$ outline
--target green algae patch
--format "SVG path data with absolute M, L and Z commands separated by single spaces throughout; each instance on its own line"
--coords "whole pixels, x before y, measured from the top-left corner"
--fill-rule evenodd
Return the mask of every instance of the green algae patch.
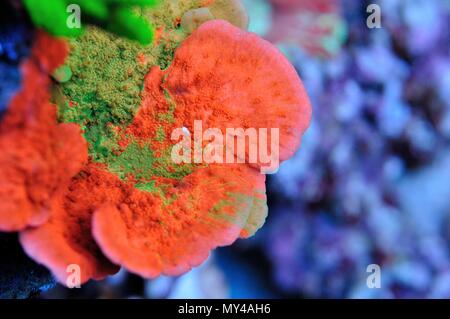
M 54 72 L 53 77 L 57 82 L 53 90 L 53 101 L 58 105 L 58 119 L 62 122 L 76 123 L 81 127 L 84 137 L 88 143 L 88 152 L 92 161 L 104 164 L 108 171 L 125 181 L 134 181 L 136 189 L 160 195 L 163 199 L 169 185 L 164 179 L 179 180 L 192 173 L 197 167 L 193 164 L 175 164 L 171 159 L 171 149 L 166 128 L 174 124 L 176 105 L 169 93 L 164 89 L 164 96 L 169 106 L 167 110 L 155 114 L 155 131 L 152 138 L 137 141 L 132 137 L 124 134 L 136 115 L 142 103 L 142 94 L 145 78 L 151 68 L 157 65 L 162 71 L 172 64 L 175 50 L 188 35 L 180 26 L 180 19 L 186 11 L 203 6 L 202 0 L 188 0 L 186 1 L 162 1 L 157 7 L 144 9 L 135 8 L 135 14 L 146 18 L 155 28 L 155 40 L 149 45 L 144 46 L 137 42 L 121 37 L 94 26 L 87 26 L 81 36 L 68 40 L 70 53 L 63 66 Z M 151 149 L 154 144 L 167 145 L 167 149 Z M 124 139 L 128 141 L 126 146 L 122 146 Z
M 161 189 L 155 185 L 155 181 L 149 181 L 151 182 L 147 182 L 139 183 L 135 184 L 135 187 L 140 190 L 152 193 L 160 194 L 161 193 Z
M 70 42 L 71 53 L 66 62 L 66 66 L 72 70 L 73 74 L 70 81 L 61 85 L 61 91 L 66 101 L 63 105 L 59 104 L 59 117 L 62 122 L 71 122 L 79 124 L 84 131 L 84 135 L 89 144 L 89 153 L 94 160 L 106 163 L 112 152 L 109 146 L 114 144 L 117 138 L 113 128 L 122 126 L 130 123 L 140 105 L 140 94 L 142 89 L 143 79 L 147 71 L 146 66 L 136 63 L 136 56 L 142 50 L 140 46 L 124 39 L 116 38 L 112 35 L 97 29 L 92 28 L 82 36 Z
M 153 150 L 147 145 L 142 146 L 138 143 L 132 141 L 120 155 L 112 157 L 111 158 L 108 165 L 109 170 L 119 176 L 121 179 L 125 179 L 129 176 L 133 176 L 136 180 L 141 181 L 149 180 L 156 177 L 168 178 L 178 180 L 192 173 L 194 166 L 191 164 L 186 164 L 178 165 L 173 163 L 170 156 L 170 149 L 166 152 L 157 156 Z
M 158 66 L 163 70 L 169 66 L 173 58 L 175 50 L 187 35 L 179 26 L 176 21 L 185 11 L 200 5 L 201 1 L 164 1 L 154 8 L 136 10 L 137 14 L 144 17 L 161 32 L 158 38 L 151 45 L 143 46 L 137 42 L 121 37 L 94 26 L 87 26 L 85 32 L 79 37 L 69 40 L 70 53 L 63 66 L 54 72 L 53 76 L 58 83 L 54 89 L 53 100 L 58 106 L 59 121 L 79 124 L 88 143 L 89 154 L 93 161 L 105 164 L 116 175 L 124 179 L 129 173 L 136 177 L 148 178 L 154 174 L 170 178 L 179 178 L 185 174 L 185 170 L 176 169 L 170 170 L 167 158 L 157 160 L 149 148 L 138 149 L 134 144 L 121 153 L 118 143 L 121 139 L 119 132 L 126 128 L 133 120 L 142 102 L 141 96 L 145 77 L 151 67 Z M 174 122 L 173 113 L 176 106 L 170 101 L 170 112 L 158 114 L 156 120 L 162 122 L 155 135 L 155 140 L 160 143 L 167 138 L 163 127 Z

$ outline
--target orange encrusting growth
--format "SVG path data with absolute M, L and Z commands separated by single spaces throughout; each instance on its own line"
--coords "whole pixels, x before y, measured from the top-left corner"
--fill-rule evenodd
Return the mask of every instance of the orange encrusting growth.
M 180 177 L 151 175 L 151 180 L 141 180 L 132 174 L 122 179 L 112 172 L 108 165 L 95 163 L 87 155 L 87 146 L 76 124 L 57 124 L 55 107 L 50 102 L 50 73 L 62 63 L 68 51 L 65 43 L 42 34 L 35 46 L 43 56 L 37 55 L 25 65 L 25 82 L 0 129 L 0 144 L 12 150 L 11 156 L 0 155 L 0 168 L 7 176 L 0 189 L 9 189 L 18 199 L 13 216 L 19 220 L 12 228 L 7 221 L 10 199 L 0 203 L 0 226 L 7 230 L 22 230 L 20 240 L 25 250 L 32 258 L 50 268 L 60 282 L 65 282 L 67 265 L 77 264 L 81 267 L 82 283 L 92 278 L 99 279 L 114 273 L 121 267 L 150 279 L 161 274 L 179 275 L 204 261 L 213 248 L 233 243 L 236 239 L 250 237 L 261 227 L 267 214 L 265 176 L 255 167 L 245 164 L 199 164 Z M 150 69 L 144 83 L 141 106 L 131 124 L 117 132 L 120 137 L 118 153 L 124 152 L 131 144 L 147 145 L 159 157 L 176 143 L 170 139 L 172 129 L 186 127 L 192 131 L 194 120 L 202 120 L 205 128 L 276 128 L 280 129 L 280 161 L 290 158 L 297 149 L 302 135 L 309 123 L 311 111 L 308 99 L 296 72 L 283 55 L 267 42 L 224 21 L 211 21 L 202 25 L 179 47 L 169 68 L 163 71 L 156 67 Z M 22 148 L 14 145 L 14 133 L 26 144 Z M 142 182 L 151 183 L 147 188 L 140 189 L 137 184 Z M 179 164 L 168 162 L 169 170 Z M 15 158 L 20 164 L 11 165 Z
M 280 128 L 280 161 L 284 161 L 293 155 L 299 146 L 302 135 L 310 122 L 311 110 L 308 99 L 301 82 L 294 69 L 279 51 L 266 42 L 251 34 L 234 27 L 224 21 L 211 21 L 201 27 L 178 48 L 172 65 L 164 72 L 154 66 L 147 75 L 143 95 L 143 103 L 133 122 L 127 129 L 124 135 L 136 137 L 141 141 L 150 141 L 153 150 L 162 150 L 171 146 L 171 141 L 167 139 L 162 142 L 155 138 L 160 124 L 156 119 L 158 114 L 169 112 L 171 105 L 175 105 L 173 123 L 165 123 L 163 128 L 165 136 L 169 136 L 174 128 L 186 127 L 192 133 L 194 120 L 201 120 L 205 128 L 219 128 L 224 134 L 227 128 Z M 121 145 L 128 145 L 126 138 L 121 141 Z M 215 36 L 210 36 L 213 31 Z
M 167 138 L 163 141 L 157 141 L 158 114 L 169 112 L 171 104 L 175 105 L 173 121 L 163 127 L 166 137 L 175 128 L 186 127 L 192 130 L 193 120 L 202 120 L 206 128 L 218 128 L 224 131 L 228 127 L 256 128 L 279 127 L 281 139 L 281 160 L 285 160 L 293 154 L 300 143 L 300 139 L 310 120 L 310 109 L 309 102 L 300 80 L 293 68 L 281 54 L 269 44 L 251 34 L 244 32 L 224 21 L 213 21 L 203 25 L 177 49 L 172 65 L 165 72 L 156 67 L 151 69 L 145 80 L 142 105 L 133 122 L 124 133 L 123 145 L 129 144 L 127 138 L 136 139 L 143 144 L 151 142 L 151 148 L 161 152 L 171 147 L 174 142 Z M 244 164 L 211 164 L 196 167 L 193 172 L 179 181 L 173 181 L 165 186 L 165 198 L 174 198 L 169 204 L 162 203 L 158 197 L 141 191 L 134 191 L 127 204 L 108 203 L 99 208 L 94 215 L 94 237 L 104 252 L 112 261 L 146 277 L 153 277 L 163 273 L 173 275 L 182 273 L 204 260 L 210 250 L 217 246 L 230 244 L 239 237 L 250 237 L 263 223 L 267 213 L 264 178 L 256 169 Z M 216 214 L 210 213 L 221 201 L 223 205 Z M 168 180 L 154 178 L 157 186 Z
M 19 231 L 28 226 L 37 226 L 45 222 L 52 210 L 54 200 L 59 197 L 62 191 L 68 184 L 72 176 L 78 173 L 87 158 L 87 149 L 86 144 L 77 125 L 73 124 L 56 124 L 56 107 L 49 102 L 51 81 L 49 75 L 57 66 L 63 62 L 68 52 L 67 44 L 63 41 L 52 38 L 44 33 L 40 32 L 33 50 L 32 57 L 22 65 L 23 79 L 22 90 L 13 98 L 8 111 L 0 125 L 0 147 L 2 151 L 0 158 L 0 230 L 7 231 Z
M 37 228 L 25 230 L 20 235 L 20 240 L 26 252 L 34 259 L 51 269 L 53 273 L 60 282 L 65 283 L 67 276 L 66 270 L 68 265 L 73 264 L 79 265 L 81 270 L 81 284 L 90 279 L 102 279 L 108 275 L 115 273 L 120 269 L 105 258 L 91 235 L 92 215 L 96 207 L 106 202 L 118 202 L 124 199 L 126 186 L 114 176 L 95 164 L 87 164 L 77 176 L 73 178 L 68 188 L 64 194 L 54 205 L 51 216 L 45 224 Z
M 158 196 L 129 187 L 126 198 L 116 203 L 108 202 L 99 205 L 93 219 L 93 232 L 95 239 L 109 259 L 131 271 L 150 278 L 163 274 L 170 275 L 179 275 L 198 265 L 206 259 L 211 249 L 220 246 L 228 245 L 235 241 L 246 224 L 251 210 L 253 194 L 256 190 L 265 191 L 265 177 L 249 167 L 235 165 L 231 166 L 213 166 L 199 169 L 166 192 L 171 195 L 171 200 L 165 202 Z
M 158 75 L 158 70 L 153 69 L 149 75 L 155 78 L 149 82 L 158 87 L 158 78 L 163 78 L 159 91 L 166 90 L 176 106 L 174 113 L 175 119 L 174 127 L 187 127 L 192 133 L 194 120 L 202 120 L 204 128 L 219 128 L 223 133 L 228 128 L 280 128 L 280 162 L 290 158 L 299 147 L 301 138 L 310 121 L 311 109 L 307 95 L 295 70 L 285 57 L 272 45 L 253 34 L 241 30 L 224 21 L 217 20 L 205 23 L 177 49 L 173 63 L 167 70 Z M 153 112 L 147 108 L 138 113 L 131 129 L 139 136 L 149 132 L 145 118 L 153 115 L 146 112 Z M 153 89 L 152 93 L 156 100 L 161 99 Z

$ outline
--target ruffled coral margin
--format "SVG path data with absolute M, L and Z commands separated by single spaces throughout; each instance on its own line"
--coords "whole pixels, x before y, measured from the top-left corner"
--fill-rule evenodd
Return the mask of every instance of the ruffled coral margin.
M 87 145 L 77 124 L 58 124 L 56 106 L 50 103 L 51 88 L 52 82 L 50 76 L 56 68 L 63 63 L 68 54 L 68 45 L 64 40 L 56 39 L 43 32 L 38 32 L 31 56 L 22 66 L 23 79 L 22 90 L 14 97 L 0 126 L 0 147 L 2 151 L 0 158 L 0 231 L 21 231 L 20 240 L 26 253 L 35 260 L 51 269 L 59 281 L 65 283 L 67 276 L 66 269 L 69 264 L 78 263 L 84 271 L 82 275 L 83 281 L 93 278 L 101 278 L 118 270 L 103 258 L 102 262 L 97 262 L 91 258 L 86 262 L 78 258 L 72 258 L 75 254 L 65 253 L 71 247 L 57 238 L 57 233 L 50 232 L 36 239 L 34 234 L 48 228 L 50 221 L 64 209 L 62 202 L 66 195 L 72 177 L 78 174 L 87 161 Z M 103 263 L 108 270 L 104 271 Z M 94 267 L 99 269 L 89 269 Z
M 162 195 L 137 189 L 132 181 L 124 181 L 108 171 L 105 166 L 86 161 L 86 145 L 77 127 L 70 124 L 56 124 L 55 107 L 49 103 L 49 73 L 64 60 L 68 50 L 64 42 L 40 33 L 33 60 L 25 64 L 25 86 L 15 99 L 10 112 L 22 120 L 15 120 L 11 114 L 2 125 L 2 143 L 15 144 L 8 132 L 15 129 L 22 134 L 31 134 L 33 142 L 16 148 L 28 152 L 27 157 L 11 155 L 8 162 L 2 154 L 2 170 L 11 170 L 12 159 L 22 166 L 2 180 L 2 190 L 9 186 L 10 197 L 21 199 L 12 211 L 10 200 L 6 196 L 0 209 L 0 228 L 7 231 L 22 230 L 20 240 L 25 250 L 33 259 L 49 268 L 60 282 L 65 283 L 67 265 L 78 264 L 81 268 L 82 282 L 92 279 L 100 279 L 119 270 L 117 264 L 132 272 L 151 278 L 161 274 L 179 275 L 204 262 L 212 248 L 232 244 L 238 238 L 251 236 L 262 226 L 267 214 L 265 190 L 265 177 L 254 167 L 244 164 L 214 164 L 199 167 L 182 179 L 170 181 Z M 155 110 L 168 107 L 164 94 L 168 93 L 176 104 L 174 125 L 185 125 L 201 118 L 208 127 L 280 127 L 280 155 L 282 160 L 289 158 L 299 146 L 301 136 L 309 123 L 311 112 L 309 102 L 295 70 L 279 52 L 268 43 L 223 21 L 211 21 L 203 25 L 186 40 L 177 51 L 171 67 L 164 72 L 154 68 L 146 78 L 141 108 L 127 132 L 142 141 L 152 137 L 145 134 L 153 125 Z M 35 113 L 50 116 L 44 121 L 38 121 L 35 127 L 45 126 L 53 134 L 35 136 L 35 128 L 29 124 Z M 8 218 L 16 218 L 21 222 L 8 227 Z M 40 94 L 29 102 L 30 88 Z M 52 181 L 45 184 L 39 183 L 41 179 Z
M 80 170 L 87 158 L 87 149 L 86 144 L 77 125 L 73 124 L 57 124 L 56 117 L 56 107 L 50 103 L 51 80 L 49 76 L 64 60 L 68 53 L 68 46 L 64 41 L 51 38 L 43 32 L 39 32 L 30 58 L 22 65 L 23 81 L 21 90 L 13 99 L 4 118 L 0 124 L 0 147 L 1 151 L 0 162 L 0 231 L 19 231 L 29 226 L 37 226 L 44 223 L 52 210 L 54 200 L 60 196 L 74 175 Z
M 211 249 L 233 243 L 239 236 L 249 219 L 255 190 L 265 191 L 265 177 L 247 166 L 235 165 L 231 167 L 225 165 L 199 169 L 179 183 L 173 193 L 174 202 L 164 205 L 159 199 L 147 193 L 130 188 L 125 199 L 118 205 L 101 205 L 94 215 L 93 232 L 96 240 L 110 259 L 128 269 L 145 277 L 154 277 L 162 273 L 169 275 L 179 275 L 200 264 L 206 259 Z

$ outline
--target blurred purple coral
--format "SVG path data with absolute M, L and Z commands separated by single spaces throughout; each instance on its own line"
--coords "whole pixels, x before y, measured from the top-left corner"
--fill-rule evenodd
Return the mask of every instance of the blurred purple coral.
M 273 289 L 281 296 L 367 298 L 450 298 L 450 189 L 447 184 L 450 179 L 450 52 L 449 39 L 450 3 L 442 0 L 379 0 L 382 11 L 382 29 L 366 29 L 366 6 L 370 1 L 341 0 L 341 17 L 348 29 L 348 39 L 336 37 L 343 50 L 332 50 L 336 55 L 331 59 L 322 59 L 293 40 L 281 47 L 300 71 L 314 108 L 313 122 L 303 139 L 301 149 L 296 156 L 282 165 L 278 173 L 269 177 L 269 202 L 271 209 L 267 224 L 253 241 L 247 241 L 236 247 L 222 251 L 235 253 L 242 249 L 244 256 L 252 245 L 265 254 L 273 269 Z M 254 281 L 243 280 L 258 272 L 256 267 L 243 267 L 234 256 L 222 267 L 227 283 L 215 263 L 225 258 L 220 254 L 216 261 L 192 272 L 174 282 L 163 277 L 145 285 L 146 297 L 196 296 L 200 297 L 235 296 L 239 297 L 258 296 L 253 290 L 263 291 Z M 0 86 L 0 107 L 19 83 L 15 54 L 23 54 L 17 46 L 17 37 L 2 37 L 0 80 L 9 79 Z M 265 34 L 270 26 L 270 6 L 268 0 L 247 0 L 245 4 L 252 5 L 250 29 Z M 368 289 L 366 267 L 371 263 L 380 264 L 382 273 L 381 289 Z M 109 285 L 130 284 L 122 272 Z M 302 31 L 288 29 L 290 41 Z M 264 19 L 251 18 L 255 11 L 263 15 Z M 270 282 L 266 276 L 260 282 Z M 239 292 L 233 287 L 238 282 Z
M 313 104 L 313 123 L 304 138 L 301 150 L 294 158 L 281 166 L 279 172 L 270 178 L 271 192 L 276 199 L 268 225 L 269 239 L 264 246 L 275 268 L 275 280 L 286 291 L 310 297 L 340 297 L 363 298 L 450 297 L 450 289 L 440 282 L 450 282 L 449 230 L 450 224 L 449 193 L 444 185 L 450 170 L 450 156 L 441 155 L 449 148 L 450 119 L 449 94 L 450 81 L 449 36 L 447 28 L 450 15 L 450 6 L 442 1 L 390 1 L 381 1 L 383 29 L 370 30 L 365 28 L 365 4 L 348 1 L 342 1 L 349 28 L 349 40 L 341 53 L 332 59 L 325 60 L 306 54 L 291 45 L 286 51 L 300 72 Z M 366 266 L 373 263 L 380 264 L 382 271 L 382 289 L 369 289 L 366 285 Z

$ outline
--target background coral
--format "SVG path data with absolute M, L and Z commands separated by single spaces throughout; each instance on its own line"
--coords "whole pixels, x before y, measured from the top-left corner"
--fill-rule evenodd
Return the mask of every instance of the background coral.
M 433 0 L 396 0 L 376 1 L 382 8 L 382 30 L 370 30 L 365 27 L 367 5 L 373 1 L 344 1 L 334 1 L 342 7 L 340 15 L 348 27 L 348 38 L 333 59 L 318 58 L 297 44 L 279 42 L 280 46 L 299 67 L 308 92 L 312 97 L 315 116 L 298 157 L 284 164 L 277 175 L 269 178 L 268 194 L 271 213 L 264 228 L 255 237 L 228 248 L 219 249 L 206 264 L 181 277 L 175 278 L 162 277 L 155 280 L 146 281 L 122 271 L 110 279 L 71 290 L 58 286 L 42 294 L 41 298 L 100 297 L 198 297 L 304 297 L 383 298 L 427 297 L 450 298 L 449 253 L 449 197 L 447 183 L 450 170 L 448 147 L 450 112 L 448 91 L 449 83 L 449 1 Z M 273 11 L 270 1 L 260 0 L 244 1 L 250 15 L 250 29 L 264 35 L 270 30 Z M 382 289 L 368 289 L 365 284 L 367 263 L 380 263 L 382 271 Z M 19 276 L 15 280 L 29 277 Z

